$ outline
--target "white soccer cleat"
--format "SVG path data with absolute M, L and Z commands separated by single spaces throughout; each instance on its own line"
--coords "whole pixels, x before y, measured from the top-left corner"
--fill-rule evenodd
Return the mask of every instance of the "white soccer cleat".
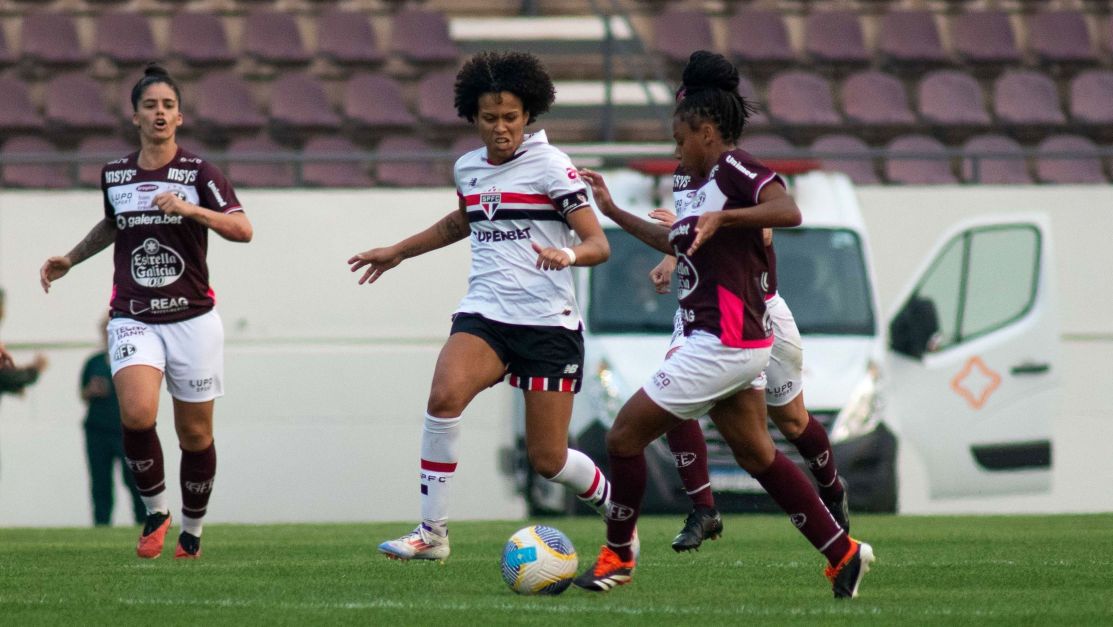
M 446 531 L 445 535 L 438 534 L 423 523 L 417 526 L 413 531 L 397 539 L 384 542 L 378 546 L 378 550 L 388 558 L 403 561 L 414 559 L 443 561 L 449 556 L 450 550 L 449 542 Z

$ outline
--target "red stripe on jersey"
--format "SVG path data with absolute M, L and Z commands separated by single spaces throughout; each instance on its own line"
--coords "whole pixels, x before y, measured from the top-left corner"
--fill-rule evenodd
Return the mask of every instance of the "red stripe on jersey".
M 581 498 L 586 498 L 592 496 L 595 492 L 598 487 L 602 477 L 603 476 L 597 466 L 595 469 L 595 473 L 592 484 L 588 490 L 578 495 Z
M 513 387 L 521 387 L 520 376 L 512 374 L 509 379 L 509 384 Z
M 490 192 L 491 193 L 500 193 L 500 203 L 505 204 L 526 204 L 543 205 L 549 207 L 553 206 L 551 199 L 547 196 L 542 194 L 529 194 L 510 192 Z M 466 204 L 470 206 L 480 205 L 480 194 L 470 194 L 465 197 Z
M 421 469 L 427 471 L 443 473 L 454 473 L 457 467 L 457 463 L 436 462 L 424 459 L 421 459 Z
M 541 377 L 531 377 L 529 381 L 529 389 L 532 391 L 545 391 L 545 378 Z
M 564 392 L 569 392 L 573 391 L 573 383 L 574 383 L 572 379 L 561 379 L 560 382 L 559 391 Z

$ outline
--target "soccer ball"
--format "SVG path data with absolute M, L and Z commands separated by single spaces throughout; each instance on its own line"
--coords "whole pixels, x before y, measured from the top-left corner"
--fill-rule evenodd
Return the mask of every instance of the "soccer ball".
M 501 560 L 503 578 L 512 590 L 519 594 L 530 595 L 536 594 L 549 595 L 559 594 L 569 587 L 578 567 L 578 559 L 573 544 L 565 534 L 551 526 L 535 525 L 521 529 L 512 535 L 504 547 Z

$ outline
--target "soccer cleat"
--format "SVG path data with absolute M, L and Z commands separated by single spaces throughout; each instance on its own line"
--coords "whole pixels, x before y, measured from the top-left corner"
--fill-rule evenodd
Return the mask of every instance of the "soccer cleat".
M 837 480 L 842 487 L 841 497 L 832 500 L 822 499 L 824 504 L 840 527 L 848 534 L 850 533 L 848 490 L 846 481 L 840 476 Z
M 384 542 L 377 547 L 387 558 L 406 561 L 411 559 L 430 560 L 445 560 L 449 556 L 450 550 L 447 532 L 443 535 L 438 534 L 422 522 L 413 531 L 397 539 Z
M 171 522 L 171 517 L 169 513 L 155 512 L 147 515 L 145 525 L 137 544 L 136 550 L 138 557 L 146 559 L 154 559 L 159 557 L 163 548 L 165 538 Z
M 875 558 L 872 548 L 869 544 L 850 539 L 851 548 L 837 566 L 828 566 L 825 570 L 825 575 L 832 585 L 833 593 L 835 598 L 853 598 L 857 596 L 860 582 L 869 569 Z
M 632 574 L 636 566 L 636 560 L 624 561 L 609 547 L 604 545 L 595 563 L 586 571 L 574 579 L 574 584 L 583 589 L 591 591 L 608 591 L 615 587 L 629 583 L 632 579 Z
M 174 559 L 198 559 L 201 555 L 200 537 L 182 531 L 179 536 L 178 544 L 175 550 Z
M 689 514 L 682 529 L 673 540 L 672 547 L 676 552 L 698 550 L 705 538 L 713 540 L 719 538 L 723 530 L 723 526 L 721 516 L 717 509 L 712 507 L 696 506 Z

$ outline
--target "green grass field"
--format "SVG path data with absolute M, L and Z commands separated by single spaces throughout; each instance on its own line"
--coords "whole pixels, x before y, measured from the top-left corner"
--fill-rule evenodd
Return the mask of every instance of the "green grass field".
M 643 518 L 638 527 L 644 548 L 634 582 L 607 594 L 592 594 L 573 588 L 559 597 L 519 597 L 503 584 L 497 564 L 504 541 L 524 522 L 457 522 L 452 525 L 453 553 L 447 564 L 390 562 L 373 551 L 377 542 L 407 530 L 405 524 L 287 525 L 262 526 L 210 525 L 205 530 L 204 558 L 197 562 L 174 562 L 170 542 L 160 560 L 140 561 L 133 554 L 136 529 L 0 529 L 0 625 L 346 624 L 435 625 L 557 624 L 594 625 L 664 624 L 951 625 L 1111 625 L 1113 616 L 1113 515 L 954 517 L 854 516 L 855 535 L 872 543 L 879 558 L 854 601 L 834 601 L 821 572 L 821 559 L 782 516 L 728 516 L 725 536 L 697 553 L 676 555 L 668 545 L 682 520 L 680 516 Z M 559 527 L 570 536 L 580 552 L 581 569 L 594 559 L 603 535 L 598 518 L 536 520 Z

